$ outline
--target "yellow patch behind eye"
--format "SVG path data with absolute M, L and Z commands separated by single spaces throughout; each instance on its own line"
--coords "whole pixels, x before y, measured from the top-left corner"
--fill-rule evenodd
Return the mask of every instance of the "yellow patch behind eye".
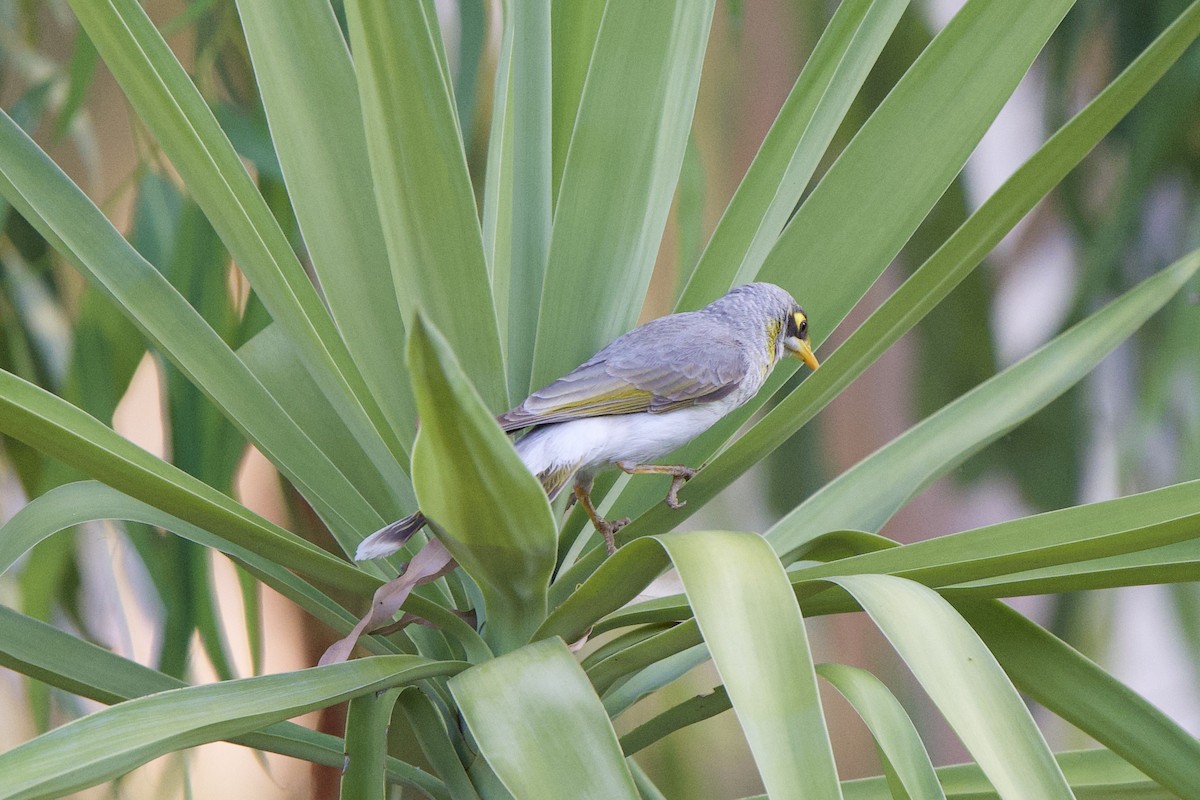
M 805 314 L 799 312 L 794 313 L 794 318 L 797 329 L 799 329 L 806 320 Z

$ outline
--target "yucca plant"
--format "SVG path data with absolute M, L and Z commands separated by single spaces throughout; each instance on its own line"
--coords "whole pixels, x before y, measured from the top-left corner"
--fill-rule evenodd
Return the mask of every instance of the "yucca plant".
M 672 459 L 704 467 L 681 493 L 685 509 L 667 509 L 652 478 L 603 484 L 602 512 L 633 518 L 609 559 L 581 512 L 556 512 L 492 418 L 636 324 L 684 160 L 715 0 L 665 2 L 513 0 L 505 5 L 483 176 L 469 175 L 462 116 L 432 2 L 345 0 L 344 21 L 326 0 L 240 0 L 236 3 L 279 172 L 253 181 L 232 145 L 236 122 L 206 102 L 136 0 L 71 0 L 78 21 L 187 191 L 187 201 L 163 178 L 145 179 L 146 215 L 171 214 L 174 237 L 127 241 L 7 113 L 0 118 L 0 194 L 90 285 L 79 315 L 95 306 L 93 347 L 125 340 L 106 311 L 112 302 L 168 365 L 175 465 L 148 454 L 99 421 L 114 405 L 65 382 L 54 393 L 9 371 L 0 372 L 0 432 L 89 479 L 44 478 L 41 493 L 0 530 L 0 570 L 55 533 L 88 520 L 129 520 L 222 552 L 344 640 L 321 667 L 194 686 L 181 682 L 182 665 L 143 667 L 9 608 L 0 608 L 0 663 L 52 686 L 111 705 L 0 754 L 0 797 L 53 797 L 112 779 L 157 756 L 219 739 L 343 768 L 343 797 L 382 797 L 397 783 L 435 798 L 660 797 L 635 755 L 667 734 L 733 708 L 769 797 L 1200 797 L 1200 743 L 1070 646 L 1000 603 L 999 597 L 1200 578 L 1200 481 L 900 546 L 875 532 L 921 489 L 1061 395 L 1175 296 L 1200 267 L 1200 252 L 1177 260 L 837 477 L 765 531 L 670 531 L 792 436 L 943 299 L 1132 108 L 1200 36 L 1200 3 L 1193 3 L 962 225 L 801 384 L 781 367 L 757 398 Z M 821 160 L 908 3 L 901 0 L 843 0 L 699 259 L 680 276 L 677 309 L 692 309 L 754 278 L 783 285 L 809 309 L 816 344 L 846 316 L 930 212 L 1072 4 L 1071 0 L 970 0 L 923 52 L 810 190 Z M 881 680 L 857 666 L 812 663 L 804 618 L 859 611 L 869 614 L 972 754 L 975 764 L 935 770 L 916 727 Z M 231 498 L 232 473 L 243 438 L 271 460 L 305 504 L 337 553 L 265 520 Z M 818 674 L 849 699 L 875 737 L 884 771 L 880 778 L 839 783 L 817 688 Z M 360 539 L 419 505 L 435 521 L 434 534 L 389 564 L 349 562 Z M 709 658 L 722 686 L 677 704 L 618 738 L 612 719 Z M 1018 691 L 1100 742 L 1099 750 L 1052 754 Z M 344 741 L 286 721 L 350 699 Z M 419 741 L 427 770 L 388 753 L 389 721 Z M 225 249 L 254 292 L 237 314 L 227 304 Z M 640 597 L 666 568 L 677 571 L 684 593 Z M 140 546 L 152 571 L 157 548 L 177 546 L 150 536 Z M 297 255 L 292 213 L 312 275 Z

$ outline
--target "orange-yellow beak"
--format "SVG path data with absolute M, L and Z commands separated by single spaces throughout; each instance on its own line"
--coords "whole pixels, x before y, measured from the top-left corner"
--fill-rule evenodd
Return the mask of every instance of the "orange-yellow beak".
M 786 342 L 787 348 L 793 356 L 802 361 L 812 370 L 818 369 L 819 363 L 812 350 L 810 343 L 807 339 L 800 339 L 792 337 Z

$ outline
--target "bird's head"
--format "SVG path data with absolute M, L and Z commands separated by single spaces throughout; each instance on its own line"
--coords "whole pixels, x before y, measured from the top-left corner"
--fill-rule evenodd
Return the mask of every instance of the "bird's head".
M 820 366 L 810 345 L 807 314 L 786 290 L 772 283 L 758 282 L 738 286 L 711 304 L 705 311 L 742 327 L 746 334 L 756 338 L 762 330 L 768 347 L 773 349 L 769 358 L 772 365 L 786 352 L 815 370 Z

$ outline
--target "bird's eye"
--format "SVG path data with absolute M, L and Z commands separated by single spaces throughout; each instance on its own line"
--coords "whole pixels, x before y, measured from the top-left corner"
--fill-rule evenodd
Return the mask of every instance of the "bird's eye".
M 793 315 L 789 327 L 794 331 L 794 335 L 801 339 L 805 339 L 807 332 L 807 319 L 803 312 L 798 310 Z

